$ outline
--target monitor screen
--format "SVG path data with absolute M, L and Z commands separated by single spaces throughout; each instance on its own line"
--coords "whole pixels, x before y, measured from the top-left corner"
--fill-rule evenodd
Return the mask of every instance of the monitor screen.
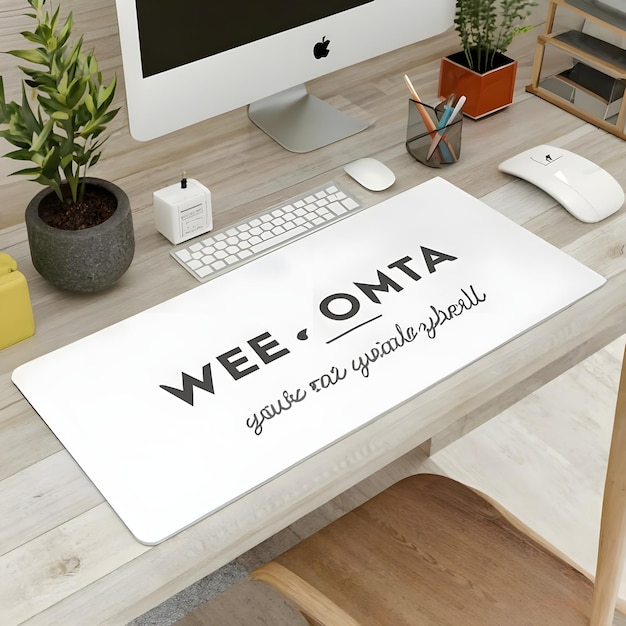
M 289 30 L 375 0 L 321 0 L 305 4 L 295 3 L 291 0 L 274 0 L 270 2 L 246 3 L 246 19 L 242 22 L 240 2 L 204 3 L 194 0 L 176 0 L 176 11 L 157 10 L 159 3 L 154 0 L 136 0 L 136 6 L 143 77 L 150 76 Z M 237 24 L 237 28 L 216 28 L 207 33 L 207 24 Z
M 335 139 L 333 126 L 345 122 L 332 108 L 311 97 L 304 86 L 307 81 L 397 48 L 443 32 L 453 25 L 455 0 L 319 0 L 303 3 L 286 0 L 231 0 L 227 2 L 209 2 L 200 0 L 116 0 L 130 128 L 132 136 L 139 140 L 149 140 L 248 104 L 251 119 L 269 134 L 285 132 L 292 137 L 305 131 L 314 140 L 312 146 L 304 139 L 304 148 L 288 145 L 291 139 L 274 138 L 288 149 L 306 151 L 341 138 L 343 129 Z M 349 119 L 347 135 L 365 127 L 359 122 L 352 128 Z M 268 124 L 282 127 L 277 131 L 263 127 Z M 329 129 L 329 138 L 324 137 L 325 129 Z M 315 130 L 321 124 L 322 133 Z

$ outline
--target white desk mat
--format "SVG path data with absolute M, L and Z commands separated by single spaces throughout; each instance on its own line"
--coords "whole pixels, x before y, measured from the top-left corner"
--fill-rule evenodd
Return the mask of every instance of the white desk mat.
M 12 380 L 84 470 L 137 539 L 145 544 L 157 544 L 263 483 L 516 336 L 601 286 L 606 279 L 441 178 L 435 178 L 166 302 L 15 369 Z

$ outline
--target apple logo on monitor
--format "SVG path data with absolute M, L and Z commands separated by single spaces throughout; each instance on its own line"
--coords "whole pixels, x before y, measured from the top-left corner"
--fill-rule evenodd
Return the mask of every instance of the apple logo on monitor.
M 328 56 L 329 52 L 328 48 L 330 43 L 324 36 L 321 41 L 317 42 L 314 47 L 313 52 L 315 58 L 320 59 Z

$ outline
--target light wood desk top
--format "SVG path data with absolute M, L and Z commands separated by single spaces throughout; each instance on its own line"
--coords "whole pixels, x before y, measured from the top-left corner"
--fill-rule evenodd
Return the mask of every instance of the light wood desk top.
M 46 284 L 32 268 L 21 215 L 26 202 L 35 192 L 33 184 L 2 176 L 0 249 L 15 257 L 29 282 L 36 321 L 36 336 L 0 352 L 0 624 L 123 624 L 227 562 L 413 448 L 437 436 L 437 445 L 496 414 L 626 331 L 626 208 L 595 226 L 576 221 L 542 191 L 497 171 L 497 164 L 514 153 L 544 142 L 578 152 L 607 169 L 626 188 L 626 143 L 523 91 L 529 80 L 535 34 L 519 38 L 509 53 L 520 61 L 515 105 L 481 122 L 464 121 L 461 161 L 445 170 L 433 171 L 416 163 L 404 148 L 407 102 L 403 74 L 407 72 L 425 101 L 435 100 L 439 58 L 457 49 L 456 35 L 448 34 L 313 82 L 311 91 L 359 117 L 377 120 L 371 130 L 304 156 L 287 153 L 258 131 L 240 110 L 145 145 L 129 138 L 124 111 L 114 123 L 113 134 L 94 175 L 113 180 L 127 190 L 133 205 L 137 245 L 135 261 L 117 287 L 105 293 L 85 296 L 62 293 Z M 90 482 L 9 380 L 14 367 L 197 286 L 197 282 L 169 257 L 170 244 L 152 227 L 151 192 L 175 181 L 183 170 L 212 189 L 216 228 L 334 178 L 368 205 L 439 174 L 564 250 L 609 279 L 603 288 L 360 430 L 157 547 L 137 543 Z M 98 24 L 87 36 L 104 54 L 103 69 L 121 71 L 112 0 L 84 9 L 74 0 L 78 25 Z M 380 158 L 396 172 L 397 184 L 379 195 L 365 191 L 343 174 L 342 164 L 368 154 Z M 23 3 L 11 0 L 0 31 L 0 49 L 13 47 Z M 3 56 L 0 72 L 6 77 L 9 66 Z

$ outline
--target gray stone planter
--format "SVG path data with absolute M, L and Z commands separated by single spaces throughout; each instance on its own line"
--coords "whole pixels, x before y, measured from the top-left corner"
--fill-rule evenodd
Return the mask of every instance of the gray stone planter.
M 89 184 L 102 186 L 109 190 L 117 199 L 117 209 L 111 217 L 97 226 L 82 230 L 63 230 L 49 226 L 39 217 L 38 208 L 41 201 L 45 196 L 54 192 L 47 188 L 42 190 L 28 204 L 25 215 L 25 219 L 31 255 L 34 267 L 47 281 L 58 287 L 77 292 L 95 292 L 113 285 L 126 272 L 133 258 L 135 245 L 131 209 L 127 194 L 111 182 L 93 178 L 87 178 Z

